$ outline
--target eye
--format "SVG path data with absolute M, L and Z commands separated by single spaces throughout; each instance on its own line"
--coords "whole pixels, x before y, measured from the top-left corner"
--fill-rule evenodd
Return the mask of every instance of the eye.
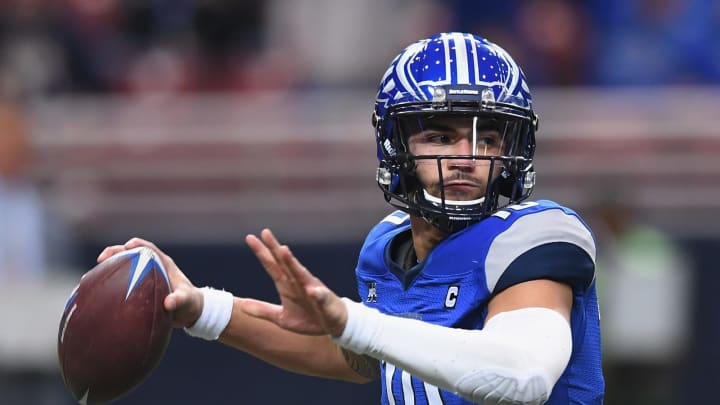
M 479 144 L 487 146 L 494 146 L 498 144 L 499 143 L 499 139 L 494 136 L 488 135 L 486 136 L 480 136 L 478 139 L 478 144 Z
M 496 131 L 479 131 L 477 134 L 477 144 L 492 147 L 498 146 L 502 143 L 500 134 Z
M 452 138 L 448 135 L 443 133 L 429 133 L 424 135 L 424 142 L 434 144 L 444 145 L 448 144 L 452 142 Z

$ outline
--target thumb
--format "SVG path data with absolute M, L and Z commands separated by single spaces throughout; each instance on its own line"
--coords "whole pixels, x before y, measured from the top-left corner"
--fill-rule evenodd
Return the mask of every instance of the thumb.
M 334 293 L 325 286 L 318 286 L 308 288 L 307 292 L 314 300 L 318 309 L 322 315 L 327 332 L 334 336 L 340 336 L 344 330 L 348 317 L 347 308 L 344 302 Z
M 253 317 L 270 321 L 277 324 L 283 310 L 283 306 L 265 302 L 258 300 L 245 298 L 241 300 L 240 309 L 246 314 Z
M 186 291 L 182 289 L 179 289 L 172 292 L 166 296 L 163 303 L 165 310 L 169 312 L 173 312 L 177 310 L 182 306 L 188 301 L 189 297 Z
M 166 296 L 163 302 L 164 307 L 167 312 L 171 313 L 175 325 L 179 327 L 184 327 L 191 326 L 197 319 L 200 315 L 202 307 L 202 301 L 194 302 L 190 291 L 183 289 L 177 289 Z M 197 293 L 202 297 L 201 293 Z

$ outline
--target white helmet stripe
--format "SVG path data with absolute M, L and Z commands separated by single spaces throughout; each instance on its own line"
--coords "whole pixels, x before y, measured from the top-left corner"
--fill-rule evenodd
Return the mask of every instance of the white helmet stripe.
M 424 43 L 417 43 L 412 46 L 407 48 L 405 52 L 401 55 L 396 67 L 396 73 L 401 86 L 411 93 L 413 98 L 427 99 L 423 93 L 418 94 L 415 89 L 419 87 L 415 79 L 409 71 L 410 65 L 409 60 L 416 55 L 424 47 Z
M 454 43 L 455 54 L 456 58 L 455 65 L 457 77 L 457 84 L 470 84 L 469 77 L 467 48 L 464 36 L 459 33 L 454 33 L 451 35 Z

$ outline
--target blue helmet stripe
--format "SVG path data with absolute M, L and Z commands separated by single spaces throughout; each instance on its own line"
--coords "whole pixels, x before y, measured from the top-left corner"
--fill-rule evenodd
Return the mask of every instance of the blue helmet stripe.
M 476 47 L 472 37 L 468 36 L 469 38 L 466 39 L 466 45 L 469 47 L 472 58 L 472 71 L 473 79 L 472 83 L 478 85 L 476 84 L 481 84 L 480 78 L 479 67 L 479 60 L 477 51 L 477 47 Z
M 452 70 L 451 72 L 452 61 L 450 53 L 450 48 L 448 40 L 448 35 L 444 33 L 441 37 L 443 41 L 444 59 L 445 70 L 446 70 L 445 74 L 445 78 L 442 80 L 438 80 L 437 84 L 440 85 L 450 84 L 453 79 Z

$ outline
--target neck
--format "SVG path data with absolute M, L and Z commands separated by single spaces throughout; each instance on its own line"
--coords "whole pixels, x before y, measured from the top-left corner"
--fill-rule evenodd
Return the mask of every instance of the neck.
M 425 259 L 433 248 L 443 240 L 449 236 L 449 234 L 430 224 L 421 217 L 411 216 L 411 225 L 414 250 L 419 261 L 425 260 Z

